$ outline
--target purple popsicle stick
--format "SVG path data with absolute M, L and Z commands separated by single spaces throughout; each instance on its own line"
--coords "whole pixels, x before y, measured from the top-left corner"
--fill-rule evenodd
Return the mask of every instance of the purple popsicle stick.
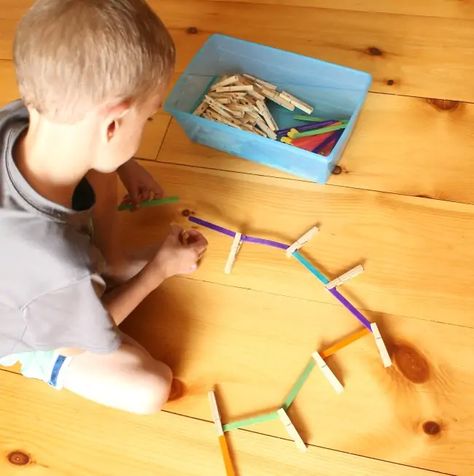
M 328 126 L 339 121 L 333 120 L 325 120 L 327 121 L 316 122 L 310 123 L 312 124 L 308 124 L 297 126 L 295 126 L 288 128 L 277 130 L 276 133 L 279 137 L 281 135 L 286 135 L 291 129 L 295 129 L 299 131 L 300 132 L 316 129 Z
M 329 291 L 335 298 L 339 300 L 341 304 L 349 310 L 360 322 L 372 332 L 369 321 L 360 312 L 335 288 L 329 289 Z
M 242 233 L 241 239 L 243 242 L 247 242 L 257 244 L 273 247 L 281 249 L 287 249 L 289 246 L 283 243 L 271 240 L 256 237 L 248 236 Z M 232 237 L 234 237 L 236 233 L 233 231 L 228 229 L 196 217 L 191 216 L 187 219 L 192 222 L 226 235 Z

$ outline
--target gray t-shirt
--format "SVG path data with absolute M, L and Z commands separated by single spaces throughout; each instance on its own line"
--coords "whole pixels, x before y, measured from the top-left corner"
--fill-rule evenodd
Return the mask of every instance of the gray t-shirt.
M 73 347 L 100 353 L 111 352 L 120 345 L 119 331 L 99 299 L 106 286 L 97 269 L 99 254 L 90 241 L 91 209 L 96 199 L 89 186 L 89 198 L 82 199 L 82 210 L 69 209 L 54 203 L 41 196 L 29 185 L 16 166 L 13 156 L 14 145 L 28 125 L 29 116 L 21 101 L 17 101 L 0 110 L 0 357 L 13 353 L 37 350 L 49 350 L 65 347 Z M 81 188 L 87 191 L 87 182 L 83 181 L 76 191 L 73 203 L 79 203 L 76 196 Z

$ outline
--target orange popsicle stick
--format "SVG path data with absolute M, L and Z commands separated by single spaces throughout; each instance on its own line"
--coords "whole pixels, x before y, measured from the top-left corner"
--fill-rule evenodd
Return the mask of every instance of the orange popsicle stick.
M 358 331 L 348 336 L 337 342 L 321 352 L 320 351 L 320 355 L 324 358 L 326 358 L 335 353 L 339 350 L 347 346 L 353 342 L 366 335 L 371 333 L 368 329 L 364 327 Z
M 227 443 L 226 438 L 223 434 L 222 436 L 219 436 L 219 441 L 221 453 L 223 458 L 227 476 L 235 476 L 235 473 L 230 455 L 229 450 Z

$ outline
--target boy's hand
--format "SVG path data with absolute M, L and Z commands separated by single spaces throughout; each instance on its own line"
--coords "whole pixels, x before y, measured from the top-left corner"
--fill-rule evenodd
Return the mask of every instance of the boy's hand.
M 154 274 L 163 280 L 175 275 L 180 275 L 193 273 L 197 269 L 199 260 L 201 259 L 207 248 L 208 243 L 204 236 L 199 232 L 193 229 L 185 231 L 179 226 L 175 225 L 171 225 L 171 231 L 154 257 L 147 266 L 152 268 Z
M 163 197 L 163 190 L 160 185 L 156 182 L 152 175 L 139 164 L 135 160 L 131 159 L 117 170 L 122 182 L 127 189 L 128 193 L 123 199 L 122 203 L 132 204 L 132 210 L 136 210 L 142 200 L 158 199 Z

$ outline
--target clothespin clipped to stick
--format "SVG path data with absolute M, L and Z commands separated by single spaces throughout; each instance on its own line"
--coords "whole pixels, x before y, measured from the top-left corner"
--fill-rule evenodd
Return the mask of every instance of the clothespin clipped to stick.
M 286 412 L 283 408 L 282 408 L 277 411 L 278 415 L 288 434 L 293 440 L 300 451 L 305 452 L 308 450 L 303 440 L 294 426 Z
M 390 367 L 392 363 L 390 356 L 381 335 L 376 323 L 372 323 L 370 325 L 375 341 L 378 350 L 385 368 Z
M 304 234 L 297 240 L 291 245 L 290 245 L 286 251 L 286 253 L 287 257 L 291 257 L 294 253 L 311 240 L 319 230 L 317 226 L 313 226 L 311 229 Z
M 355 267 L 338 277 L 326 284 L 326 288 L 328 289 L 332 289 L 335 287 L 340 285 L 357 276 L 362 273 L 364 269 L 362 265 L 358 265 Z
M 337 393 L 339 394 L 343 392 L 343 387 L 342 385 L 320 354 L 317 352 L 313 352 L 312 356 L 322 373 L 326 378 Z
M 236 231 L 230 250 L 225 267 L 225 272 L 226 274 L 230 274 L 232 270 L 237 255 L 240 249 L 242 242 L 242 234 L 237 232 Z

